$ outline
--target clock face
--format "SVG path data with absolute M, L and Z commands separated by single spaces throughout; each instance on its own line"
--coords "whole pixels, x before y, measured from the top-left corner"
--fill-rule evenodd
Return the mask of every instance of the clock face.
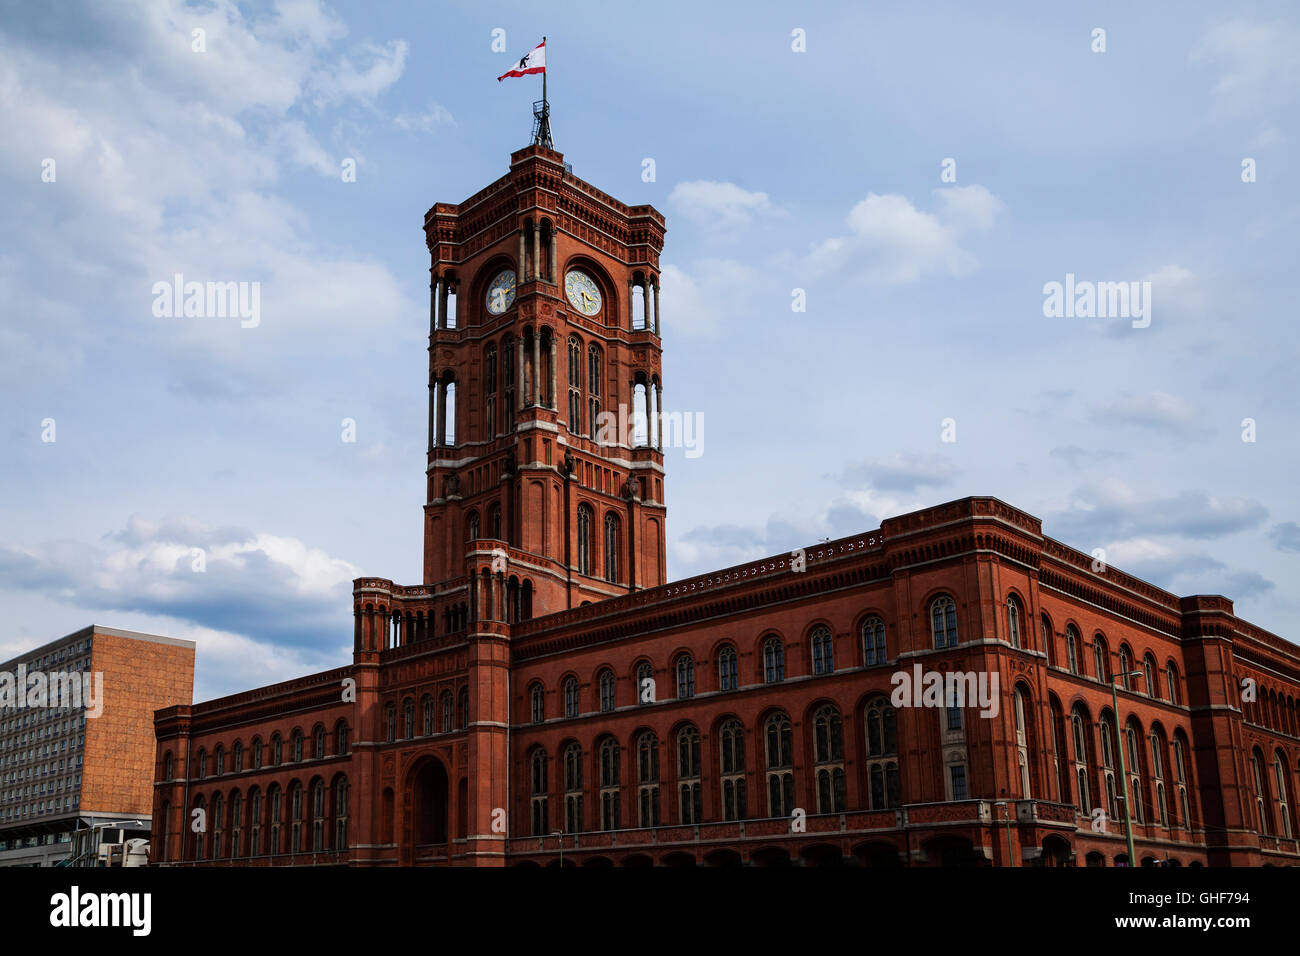
M 573 307 L 583 314 L 590 316 L 595 315 L 601 310 L 601 294 L 594 280 L 587 274 L 579 270 L 573 270 L 567 273 L 565 281 L 565 289 L 567 297 Z
M 492 280 L 487 290 L 487 309 L 490 314 L 497 315 L 504 313 L 514 302 L 516 286 L 516 276 L 514 271 L 508 269 L 500 272 Z

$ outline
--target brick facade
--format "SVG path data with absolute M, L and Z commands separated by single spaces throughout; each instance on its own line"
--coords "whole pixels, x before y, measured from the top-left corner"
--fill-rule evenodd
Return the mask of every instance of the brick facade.
M 658 269 L 665 220 L 651 207 L 627 207 L 571 175 L 559 153 L 537 146 L 514 153 L 509 174 L 460 205 L 436 204 L 424 221 L 431 256 L 430 413 L 423 583 L 405 587 L 377 577 L 354 582 L 354 660 L 344 668 L 202 704 L 159 711 L 154 809 L 157 862 L 454 865 L 623 864 L 1109 865 L 1128 859 L 1123 808 L 1132 804 L 1137 861 L 1252 865 L 1300 861 L 1295 805 L 1300 759 L 1300 648 L 1236 617 L 1226 597 L 1172 595 L 1042 535 L 1040 520 L 991 497 L 968 498 L 887 520 L 880 529 L 671 584 L 665 583 L 662 425 L 613 444 L 593 440 L 597 411 L 660 404 Z M 990 708 L 894 705 L 895 676 L 915 669 L 998 681 Z M 1142 672 L 1117 692 L 1120 720 L 1115 720 L 1109 677 L 1126 669 Z M 590 279 L 587 298 L 565 293 L 573 269 Z M 196 808 L 209 823 L 200 835 L 187 826 Z

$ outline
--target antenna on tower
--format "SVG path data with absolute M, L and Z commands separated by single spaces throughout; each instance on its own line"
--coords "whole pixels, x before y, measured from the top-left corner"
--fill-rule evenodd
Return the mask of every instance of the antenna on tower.
M 547 70 L 543 68 L 543 97 L 541 101 L 534 101 L 533 106 L 533 144 L 543 146 L 549 149 L 554 149 L 549 120 L 549 106 L 547 98 Z M 543 40 L 543 47 L 547 43 L 544 35 Z

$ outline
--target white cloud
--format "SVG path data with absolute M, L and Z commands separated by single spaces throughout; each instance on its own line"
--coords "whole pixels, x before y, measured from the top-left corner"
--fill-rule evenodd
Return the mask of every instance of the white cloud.
M 403 130 L 409 131 L 432 132 L 437 126 L 454 124 L 454 120 L 449 110 L 437 103 L 433 103 L 428 111 L 421 113 L 401 113 L 394 117 L 394 125 Z
M 1300 63 L 1295 54 L 1300 45 L 1300 31 L 1285 23 L 1267 23 L 1238 18 L 1210 26 L 1190 55 L 1191 63 L 1217 67 L 1218 75 L 1210 91 L 1214 109 L 1225 114 L 1258 115 L 1292 100 L 1300 89 Z
M 669 194 L 669 201 L 684 217 L 708 229 L 734 229 L 749 224 L 756 216 L 771 212 L 773 207 L 766 193 L 746 190 L 734 183 L 699 180 L 678 183 Z
M 945 273 L 952 276 L 964 276 L 978 269 L 977 258 L 960 244 L 968 232 L 989 230 L 1005 205 L 982 185 L 936 189 L 938 212 L 919 211 L 904 195 L 871 193 L 853 207 L 847 219 L 851 235 L 826 239 L 812 250 L 808 263 L 814 274 L 821 275 L 847 270 L 872 282 L 886 285 L 913 282 L 930 273 Z
M 760 274 L 752 267 L 734 260 L 702 259 L 696 262 L 691 273 L 674 264 L 665 264 L 661 271 L 661 284 L 666 305 L 663 321 L 687 336 L 710 337 L 718 334 L 729 321 L 744 315 L 753 297 L 753 290 Z
M 1195 406 L 1183 399 L 1162 391 L 1143 393 L 1124 393 L 1116 398 L 1096 403 L 1092 409 L 1092 418 L 1102 424 L 1128 425 L 1185 436 L 1204 434 L 1209 430 L 1205 415 Z

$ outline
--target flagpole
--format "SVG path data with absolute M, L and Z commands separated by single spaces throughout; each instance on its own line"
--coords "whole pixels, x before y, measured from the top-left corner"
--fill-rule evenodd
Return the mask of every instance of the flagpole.
M 547 111 L 547 69 L 543 68 L 543 103 L 544 111 Z M 543 46 L 545 46 L 547 38 L 544 34 L 543 41 Z

